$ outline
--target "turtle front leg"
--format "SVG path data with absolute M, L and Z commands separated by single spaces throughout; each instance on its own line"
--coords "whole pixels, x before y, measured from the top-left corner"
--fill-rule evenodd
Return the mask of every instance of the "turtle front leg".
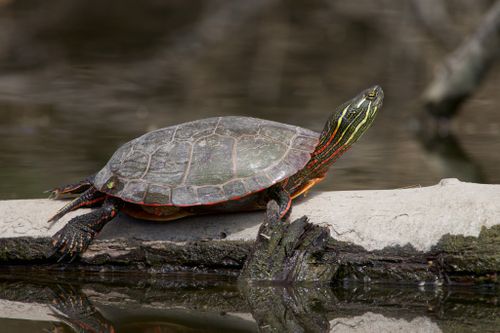
M 60 255 L 59 262 L 69 254 L 72 260 L 78 255 L 84 252 L 88 247 L 91 242 L 107 223 L 115 217 L 123 204 L 121 200 L 113 197 L 107 197 L 102 206 L 94 211 L 73 218 L 60 230 L 52 237 L 52 244 L 54 248 L 54 254 L 58 253 Z
M 279 212 L 279 219 L 286 220 L 290 216 L 292 209 L 292 200 L 290 195 L 281 185 L 277 185 L 270 188 L 268 194 L 269 192 L 269 199 L 274 201 L 278 204 Z M 269 204 L 267 207 L 268 213 L 267 211 L 267 216 L 274 215 L 269 212 Z
M 95 175 L 92 175 L 76 183 L 70 184 L 63 186 L 54 188 L 43 193 L 50 193 L 49 198 L 58 199 L 65 196 L 65 195 L 78 194 L 82 193 L 91 187 L 94 179 Z
M 83 207 L 88 207 L 105 200 L 106 197 L 104 193 L 97 191 L 95 187 L 92 186 L 79 197 L 73 200 L 64 206 L 53 216 L 47 222 L 54 222 L 58 220 L 62 217 L 69 212 L 77 209 Z

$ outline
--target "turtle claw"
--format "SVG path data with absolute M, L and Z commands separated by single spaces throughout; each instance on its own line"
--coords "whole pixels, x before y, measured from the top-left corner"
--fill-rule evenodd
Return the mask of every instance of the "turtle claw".
M 73 218 L 61 229 L 52 236 L 52 245 L 54 249 L 54 256 L 59 255 L 59 262 L 69 256 L 70 262 L 74 261 L 78 256 L 86 250 L 99 231 L 111 220 L 115 217 L 123 203 L 119 199 L 111 198 L 107 198 L 104 203 L 103 206 L 86 214 L 80 215 Z
M 47 194 L 49 194 L 48 199 L 52 199 L 57 200 L 62 199 L 71 198 L 72 193 L 68 188 L 64 187 L 61 188 L 59 187 L 55 188 L 53 188 L 45 191 L 42 193 Z
M 79 255 L 81 253 L 85 251 L 95 236 L 95 233 L 85 229 L 71 223 L 68 223 L 52 237 L 52 243 L 54 250 L 51 257 L 58 256 L 57 262 L 62 262 L 65 258 L 69 258 L 70 263 L 74 261 Z
M 58 193 L 59 192 L 55 189 L 49 189 L 51 190 L 47 190 L 42 193 L 47 194 L 49 194 L 48 199 L 57 199 Z
M 49 190 L 44 191 L 43 193 L 49 193 L 49 199 L 62 199 L 72 197 L 85 191 L 92 186 L 92 181 L 95 176 L 91 176 L 79 182 L 59 187 L 56 187 Z

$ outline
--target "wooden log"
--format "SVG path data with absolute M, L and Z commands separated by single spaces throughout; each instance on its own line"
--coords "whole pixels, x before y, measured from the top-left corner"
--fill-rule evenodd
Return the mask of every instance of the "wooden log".
M 387 281 L 412 282 L 423 284 L 494 282 L 500 269 L 500 186 L 464 183 L 454 179 L 445 179 L 437 185 L 423 188 L 375 191 L 351 191 L 316 193 L 295 204 L 291 218 L 293 222 L 306 214 L 316 230 L 327 236 L 321 251 L 310 251 L 308 256 L 317 261 L 315 270 L 300 270 L 291 275 L 296 280 L 325 280 Z M 54 225 L 47 224 L 46 219 L 62 206 L 62 201 L 40 200 L 0 201 L 0 267 L 15 266 L 26 266 L 32 269 L 54 269 L 96 271 L 169 272 L 173 271 L 214 272 L 220 274 L 238 275 L 252 249 L 264 216 L 264 212 L 202 216 L 164 223 L 140 221 L 122 215 L 110 222 L 80 259 L 71 264 L 57 264 L 48 256 L 50 236 L 63 226 L 68 219 L 87 210 L 75 211 Z M 307 271 L 316 271 L 316 276 L 302 274 Z M 302 228 L 309 228 L 302 219 Z M 261 280 L 255 276 L 249 280 Z

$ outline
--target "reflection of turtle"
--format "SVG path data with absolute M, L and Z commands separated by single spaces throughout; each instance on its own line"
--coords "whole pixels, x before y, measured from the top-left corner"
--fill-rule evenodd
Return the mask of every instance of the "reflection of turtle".
M 72 328 L 74 332 L 83 332 L 88 333 L 92 332 L 107 333 L 114 333 L 115 330 L 113 326 L 94 306 L 84 293 L 78 287 L 71 285 L 57 285 L 49 288 L 52 299 L 50 306 L 53 316 Z M 60 332 L 64 329 L 57 324 L 53 332 Z
M 99 205 L 98 209 L 70 220 L 67 225 L 53 236 L 53 244 L 57 252 L 73 256 L 85 250 L 98 231 L 121 210 L 135 217 L 152 220 L 170 220 L 196 214 L 264 209 L 269 200 L 276 200 L 280 209 L 280 217 L 284 218 L 290 212 L 291 200 L 298 196 L 323 179 L 330 164 L 351 146 L 370 125 L 382 104 L 383 94 L 381 87 L 376 86 L 366 90 L 341 106 L 330 116 L 321 134 L 299 127 L 265 120 L 243 117 L 223 117 L 200 120 L 160 129 L 146 134 L 125 144 L 118 149 L 101 171 L 81 182 L 53 190 L 54 195 L 82 193 L 79 197 L 61 209 L 50 221 L 56 221 L 68 212 L 81 207 Z

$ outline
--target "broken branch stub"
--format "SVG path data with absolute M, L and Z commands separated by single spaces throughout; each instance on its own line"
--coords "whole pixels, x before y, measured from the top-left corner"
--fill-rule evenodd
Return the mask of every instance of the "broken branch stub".
M 328 247 L 329 233 L 328 228 L 322 226 L 309 223 L 308 218 L 304 216 L 290 223 L 284 222 L 279 219 L 278 206 L 275 201 L 269 201 L 266 219 L 259 229 L 253 250 L 247 259 L 240 275 L 240 280 L 249 281 L 256 281 L 297 282 L 303 281 L 314 282 L 330 282 L 336 271 L 336 266 L 327 264 L 322 256 L 329 255 Z

